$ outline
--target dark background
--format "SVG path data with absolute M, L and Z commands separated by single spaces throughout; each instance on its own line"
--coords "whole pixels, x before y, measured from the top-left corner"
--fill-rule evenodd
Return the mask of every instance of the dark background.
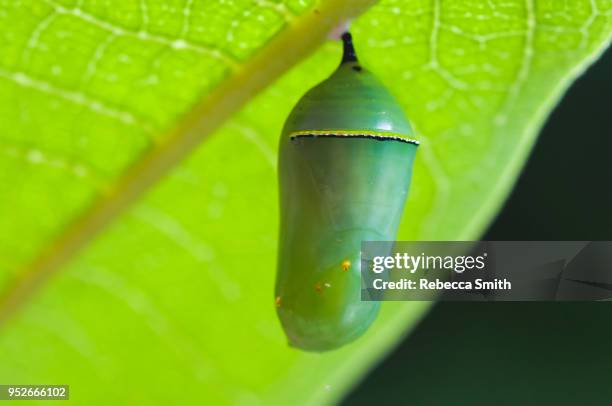
M 437 304 L 411 335 L 384 359 L 344 401 L 349 405 L 366 405 L 395 403 L 415 405 L 612 405 L 612 303 L 446 303 Z M 612 240 L 612 49 L 608 52 L 573 85 L 549 119 L 511 196 L 483 239 L 488 240 Z

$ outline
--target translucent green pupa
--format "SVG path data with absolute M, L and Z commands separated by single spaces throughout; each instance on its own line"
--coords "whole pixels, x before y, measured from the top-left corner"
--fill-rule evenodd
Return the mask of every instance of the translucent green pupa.
M 362 241 L 387 241 L 395 239 L 410 185 L 413 163 L 418 143 L 413 138 L 413 131 L 399 104 L 375 76 L 362 67 L 356 57 L 350 33 L 342 35 L 344 52 L 340 66 L 329 78 L 305 94 L 292 111 L 285 125 L 280 142 L 279 169 L 281 219 L 275 301 L 279 318 L 291 345 L 307 351 L 325 351 L 338 348 L 354 340 L 365 332 L 378 315 L 379 302 L 361 301 L 360 249 Z

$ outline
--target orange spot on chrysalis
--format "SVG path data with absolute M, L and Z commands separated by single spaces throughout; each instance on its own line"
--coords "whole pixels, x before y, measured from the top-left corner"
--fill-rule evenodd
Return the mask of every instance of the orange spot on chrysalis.
M 281 303 L 281 297 L 279 296 L 278 295 L 275 299 L 275 304 L 277 308 L 280 307 Z
M 351 266 L 351 262 L 347 259 L 341 263 L 341 267 L 343 271 L 347 271 L 349 270 Z
M 322 288 L 321 283 L 317 282 L 315 285 L 315 287 L 314 287 L 317 292 L 321 292 Z

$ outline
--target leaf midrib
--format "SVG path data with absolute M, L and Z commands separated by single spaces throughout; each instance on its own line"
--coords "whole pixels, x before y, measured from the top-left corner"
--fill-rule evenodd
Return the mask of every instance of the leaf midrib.
M 326 40 L 327 34 L 340 22 L 355 17 L 373 4 L 375 0 L 330 0 L 316 4 L 313 9 L 294 19 L 260 51 L 245 63 L 239 66 L 214 90 L 195 104 L 193 108 L 180 119 L 173 128 L 159 139 L 163 140 L 155 145 L 144 154 L 114 182 L 109 187 L 109 193 L 104 195 L 53 240 L 48 243 L 32 261 L 19 270 L 15 279 L 0 296 L 0 329 L 58 271 L 93 240 L 151 187 L 192 151 L 207 137 L 253 97 L 291 67 L 311 53 Z

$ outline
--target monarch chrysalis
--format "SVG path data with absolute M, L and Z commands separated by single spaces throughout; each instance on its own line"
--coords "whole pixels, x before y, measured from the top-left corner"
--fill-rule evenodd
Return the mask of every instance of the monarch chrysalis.
M 326 351 L 342 346 L 363 334 L 378 315 L 379 302 L 361 301 L 360 248 L 363 240 L 387 241 L 395 239 L 409 188 L 417 142 L 413 140 L 413 132 L 398 103 L 376 77 L 361 66 L 356 57 L 349 32 L 343 34 L 344 52 L 340 66 L 329 78 L 306 93 L 294 108 L 285 124 L 280 142 L 279 171 L 281 219 L 275 302 L 280 320 L 291 345 L 309 351 Z

